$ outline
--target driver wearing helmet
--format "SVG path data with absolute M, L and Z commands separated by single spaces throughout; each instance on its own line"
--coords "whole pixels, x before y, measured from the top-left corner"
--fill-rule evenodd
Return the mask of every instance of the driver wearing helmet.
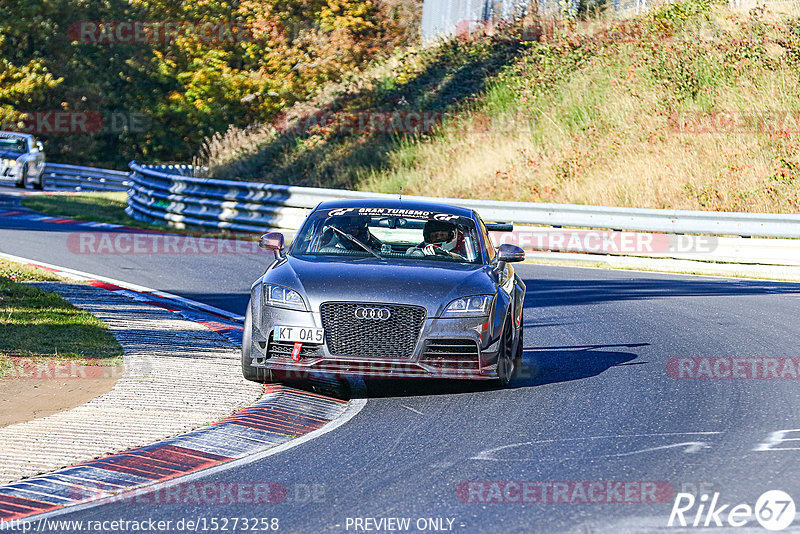
M 459 232 L 455 224 L 444 221 L 430 220 L 426 222 L 423 232 L 424 242 L 410 249 L 407 254 L 413 255 L 441 255 L 454 257 L 460 259 L 464 257 L 454 251 L 458 242 Z
M 362 215 L 346 215 L 331 217 L 325 225 L 329 227 L 324 231 L 322 248 L 333 248 L 349 250 L 363 250 L 358 244 L 336 232 L 332 231 L 330 227 L 335 227 L 339 230 L 353 237 L 365 245 L 375 250 L 380 250 L 382 244 L 378 239 L 373 236 L 368 227 L 370 217 Z

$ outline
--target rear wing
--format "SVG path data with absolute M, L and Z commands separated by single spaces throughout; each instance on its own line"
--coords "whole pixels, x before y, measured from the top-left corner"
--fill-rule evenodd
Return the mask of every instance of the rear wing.
M 513 223 L 484 223 L 488 231 L 501 232 L 513 232 Z

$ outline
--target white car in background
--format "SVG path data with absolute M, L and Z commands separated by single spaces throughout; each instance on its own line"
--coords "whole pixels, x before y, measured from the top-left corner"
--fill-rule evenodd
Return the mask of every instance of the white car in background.
M 14 132 L 0 131 L 0 182 L 13 181 L 17 187 L 24 188 L 30 183 L 36 189 L 43 189 L 44 184 L 43 173 L 45 165 L 45 157 L 42 144 L 29 134 Z

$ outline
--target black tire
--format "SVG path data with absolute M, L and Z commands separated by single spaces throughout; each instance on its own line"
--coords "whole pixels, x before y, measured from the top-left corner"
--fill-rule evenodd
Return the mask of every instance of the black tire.
M 273 372 L 269 369 L 260 368 L 251 366 L 252 360 L 251 354 L 252 348 L 252 325 L 251 304 L 249 301 L 246 313 L 243 332 L 241 356 L 241 361 L 243 377 L 247 380 L 262 383 L 269 383 L 274 382 Z
M 44 190 L 44 174 L 42 173 L 39 177 L 38 181 L 37 181 L 33 183 L 33 188 L 36 190 Z
M 15 183 L 15 187 L 24 189 L 25 187 L 26 189 L 27 175 L 27 164 L 23 166 L 21 172 L 20 180 L 19 181 Z
M 521 314 L 520 321 L 520 328 L 518 338 L 517 350 L 516 350 L 514 359 L 515 371 L 517 372 L 521 369 L 523 356 L 524 322 L 522 315 Z
M 516 368 L 514 360 L 516 358 L 512 355 L 513 347 L 513 329 L 510 316 L 507 321 L 501 338 L 500 349 L 497 362 L 497 371 L 498 377 L 497 382 L 500 387 L 507 387 L 511 381 L 515 373 Z

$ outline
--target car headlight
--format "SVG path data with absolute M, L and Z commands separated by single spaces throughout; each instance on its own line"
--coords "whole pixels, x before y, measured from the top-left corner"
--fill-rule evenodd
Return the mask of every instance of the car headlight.
M 444 317 L 471 317 L 484 316 L 488 315 L 494 296 L 492 295 L 481 295 L 476 296 L 460 298 L 453 301 L 446 308 L 442 315 Z
M 264 284 L 264 304 L 266 305 L 303 311 L 307 311 L 304 301 L 298 292 L 284 287 L 270 284 Z

